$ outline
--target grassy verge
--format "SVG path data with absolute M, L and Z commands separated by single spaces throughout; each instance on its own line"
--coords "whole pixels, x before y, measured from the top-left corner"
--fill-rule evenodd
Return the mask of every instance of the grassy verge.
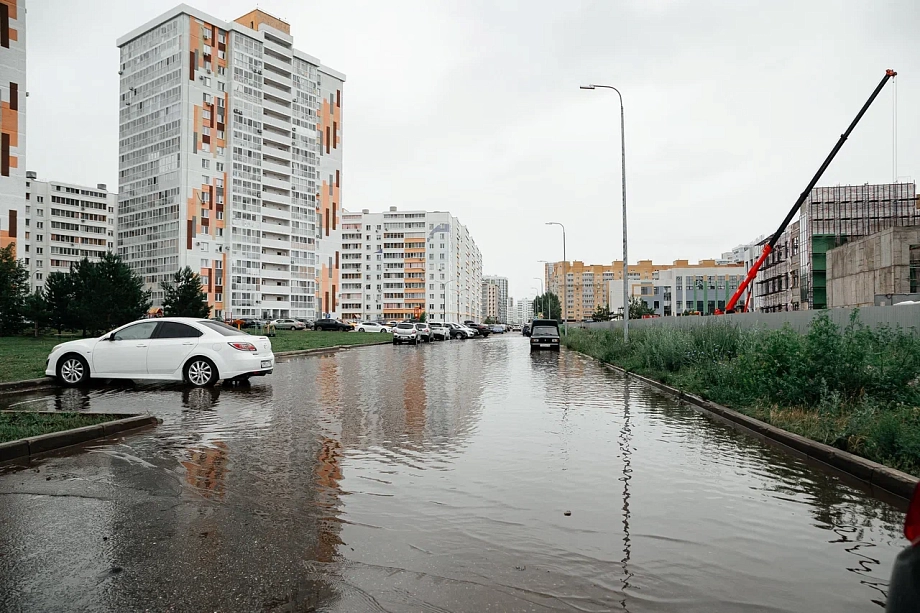
M 44 377 L 45 362 L 54 345 L 79 337 L 48 335 L 35 338 L 30 336 L 0 337 L 0 383 L 18 381 Z M 272 341 L 273 351 L 277 352 L 320 348 L 341 345 L 358 345 L 391 342 L 392 338 L 389 334 L 376 333 L 301 331 L 278 331 Z
M 629 345 L 625 344 L 620 331 L 572 329 L 565 343 L 573 349 L 700 396 L 786 430 L 919 476 L 920 472 L 920 335 L 884 328 L 873 330 L 861 325 L 856 313 L 848 326 L 840 329 L 825 314 L 815 319 L 806 335 L 787 328 L 779 331 L 741 330 L 729 323 L 716 320 L 707 325 L 688 329 L 657 327 L 631 331 Z
M 343 345 L 361 345 L 385 343 L 392 343 L 392 335 L 384 333 L 335 332 L 317 331 L 294 331 L 278 330 L 276 336 L 271 339 L 273 351 L 278 352 L 313 349 Z
M 93 425 L 113 420 L 113 417 L 105 415 L 89 415 L 77 413 L 66 413 L 46 414 L 23 412 L 17 413 L 0 413 L 0 443 L 86 426 Z

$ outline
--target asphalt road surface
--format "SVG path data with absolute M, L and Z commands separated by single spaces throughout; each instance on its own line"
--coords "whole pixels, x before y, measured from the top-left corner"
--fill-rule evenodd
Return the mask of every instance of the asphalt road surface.
M 20 466 L 0 466 L 0 611 L 449 611 L 816 612 L 881 611 L 892 561 L 901 547 L 902 510 L 865 493 L 859 485 L 820 470 L 570 352 L 530 354 L 520 333 L 420 346 L 377 346 L 279 362 L 274 374 L 243 388 L 190 389 L 177 385 L 114 385 L 0 396 L 0 407 L 129 413 L 148 410 L 165 421 L 158 428 Z

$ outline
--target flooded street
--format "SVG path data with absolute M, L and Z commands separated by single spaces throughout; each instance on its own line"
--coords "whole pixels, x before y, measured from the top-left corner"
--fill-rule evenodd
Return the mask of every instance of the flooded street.
M 382 345 L 280 362 L 272 376 L 254 380 L 251 389 L 190 389 L 175 385 L 123 385 L 0 396 L 0 407 L 123 413 L 149 411 L 164 420 L 158 428 L 24 467 L 0 467 L 0 611 L 454 611 L 809 612 L 882 611 L 891 563 L 902 545 L 902 511 L 833 476 L 721 424 L 573 352 L 532 354 L 520 333 L 416 347 Z

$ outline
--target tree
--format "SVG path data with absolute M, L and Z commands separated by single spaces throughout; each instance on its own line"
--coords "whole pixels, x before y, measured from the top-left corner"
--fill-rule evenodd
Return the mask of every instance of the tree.
M 427 311 L 422 311 L 419 318 L 419 322 L 423 323 L 427 321 Z
M 15 258 L 15 244 L 11 244 L 4 248 L 0 249 L 0 335 L 8 335 L 20 332 L 23 325 L 23 316 L 26 299 L 29 293 L 29 273 L 22 262 Z
M 605 305 L 597 305 L 595 311 L 592 316 L 592 319 L 599 322 L 608 321 L 611 319 L 611 315 L 610 311 L 609 306 Z
M 483 323 L 487 325 L 496 324 L 498 323 L 497 319 L 493 317 L 490 316 L 485 319 Z
M 533 308 L 536 318 L 536 314 L 542 313 L 542 318 L 547 319 L 552 319 L 561 320 L 561 307 L 559 299 L 557 295 L 551 292 L 547 292 L 544 294 L 536 297 L 533 302 Z
M 630 304 L 629 315 L 630 319 L 641 319 L 643 315 L 652 315 L 656 312 L 651 308 L 639 297 L 632 297 L 630 300 Z
M 48 324 L 56 329 L 59 334 L 65 329 L 72 329 L 78 327 L 75 314 L 76 299 L 74 278 L 71 274 L 58 272 L 51 272 L 45 280 L 43 291 L 45 304 L 48 312 Z
M 168 317 L 197 317 L 204 318 L 208 317 L 211 308 L 207 302 L 207 294 L 203 289 L 200 275 L 187 266 L 173 274 L 172 282 L 161 282 L 160 286 L 165 294 L 163 305 L 164 309 L 164 315 Z
M 90 262 L 86 257 L 71 267 L 74 286 L 76 323 L 84 332 L 91 331 L 109 330 L 142 317 L 150 306 L 150 292 L 144 290 L 142 280 L 114 253 L 108 252 L 97 262 Z
M 50 312 L 43 290 L 40 288 L 27 297 L 25 303 L 25 316 L 32 321 L 34 332 L 34 336 L 38 338 L 40 329 L 48 325 L 50 318 Z

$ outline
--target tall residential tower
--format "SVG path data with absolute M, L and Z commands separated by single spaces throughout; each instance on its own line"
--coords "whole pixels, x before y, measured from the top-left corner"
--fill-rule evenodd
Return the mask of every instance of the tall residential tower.
M 186 265 L 201 274 L 213 315 L 227 317 L 308 317 L 338 313 L 339 259 L 342 165 L 342 74 L 323 66 L 319 60 L 294 48 L 288 24 L 257 9 L 232 22 L 224 22 L 183 4 L 117 40 L 120 51 L 120 107 L 118 252 L 143 278 L 157 305 L 163 296 L 158 284 Z
M 25 139 L 26 73 L 26 34 L 25 27 L 26 13 L 24 0 L 3 0 L 0 4 L 0 249 L 22 241 L 29 231 L 23 224 L 25 205 Z M 22 259 L 22 250 L 17 248 L 16 255 Z

